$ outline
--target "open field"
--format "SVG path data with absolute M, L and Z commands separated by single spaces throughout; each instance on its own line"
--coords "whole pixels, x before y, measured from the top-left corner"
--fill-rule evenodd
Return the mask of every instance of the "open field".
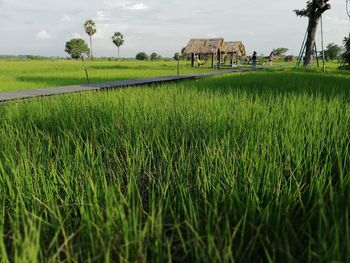
M 350 262 L 349 204 L 350 200 L 350 77 L 342 75 L 282 71 L 248 73 L 175 84 L 105 92 L 69 95 L 0 105 L 0 234 L 0 261 L 36 262 L 209 262 L 301 262 Z
M 79 84 L 86 84 L 86 79 L 82 61 L 66 60 L 0 60 L 0 91 L 10 91 L 61 86 Z M 94 83 L 116 80 L 157 77 L 162 76 L 169 76 L 177 74 L 177 61 L 134 61 L 136 60 L 122 61 L 95 60 L 86 62 L 91 82 Z M 181 61 L 180 74 L 185 74 L 199 72 L 211 71 L 214 70 L 206 66 L 199 68 L 191 68 L 189 61 Z M 289 62 L 290 63 L 278 62 L 274 66 L 289 68 L 294 67 L 295 63 Z M 331 71 L 338 67 L 339 63 L 327 63 L 327 69 Z
M 86 78 L 84 69 L 81 61 L 67 60 L 0 60 L 0 91 L 9 91 L 40 88 L 52 87 L 86 83 Z M 102 82 L 112 80 L 117 80 L 176 75 L 177 73 L 177 65 L 176 61 L 118 61 L 96 60 L 86 62 L 89 73 L 90 81 L 94 83 Z M 191 68 L 189 62 L 182 61 L 180 73 L 185 74 L 196 72 L 210 71 L 213 69 L 205 68 Z

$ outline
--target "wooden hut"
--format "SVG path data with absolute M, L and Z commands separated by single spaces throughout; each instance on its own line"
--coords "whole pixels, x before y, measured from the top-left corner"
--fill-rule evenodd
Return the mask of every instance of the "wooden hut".
M 233 66 L 235 61 L 236 65 L 237 65 L 237 61 L 239 57 L 240 58 L 246 56 L 246 52 L 244 44 L 243 45 L 242 41 L 231 41 L 224 44 L 226 44 L 226 48 L 227 54 L 232 56 L 231 61 L 231 66 Z
M 184 53 L 191 55 L 191 63 L 192 67 L 194 66 L 194 62 L 196 57 L 196 55 L 199 62 L 201 58 L 201 55 L 211 55 L 212 61 L 212 65 L 210 66 L 214 67 L 214 61 L 217 60 L 217 64 L 220 68 L 221 64 L 222 55 L 226 53 L 226 47 L 225 42 L 223 38 L 216 38 L 214 39 L 191 39 L 185 48 Z

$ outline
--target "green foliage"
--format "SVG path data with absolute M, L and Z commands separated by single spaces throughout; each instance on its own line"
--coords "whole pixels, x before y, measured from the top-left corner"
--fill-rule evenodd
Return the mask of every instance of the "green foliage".
M 325 57 L 326 59 L 333 60 L 340 57 L 342 51 L 342 47 L 341 47 L 334 43 L 331 43 L 327 45 L 325 52 Z
M 288 48 L 280 47 L 278 48 L 273 49 L 272 53 L 273 55 L 273 60 L 276 61 L 288 61 L 290 60 L 285 60 L 286 56 L 287 51 L 288 53 Z
M 277 56 L 285 56 L 285 55 L 288 51 L 290 49 L 281 47 L 279 48 L 277 48 L 272 51 L 273 54 Z
M 157 53 L 153 52 L 150 56 L 150 59 L 153 60 L 157 60 L 161 58 Z
M 300 72 L 258 72 L 166 85 L 70 95 L 0 105 L 0 233 L 0 259 L 5 262 L 260 262 L 350 262 L 349 256 L 350 142 L 349 128 L 350 118 L 350 86 L 348 77 Z
M 92 36 L 97 32 L 96 30 L 96 26 L 95 21 L 91 20 L 87 20 L 84 25 L 84 29 L 87 34 L 91 37 Z
M 296 57 L 292 55 L 287 55 L 289 56 L 285 56 L 283 60 L 286 62 L 294 62 L 296 59 Z
M 191 55 L 190 54 L 186 54 L 185 51 L 186 47 L 183 47 L 181 50 L 181 54 L 180 59 L 185 60 L 191 60 Z
M 344 51 L 342 55 L 342 57 L 344 61 L 347 65 L 349 68 L 350 66 L 350 37 L 345 37 L 344 40 Z
M 329 0 L 308 0 L 306 3 L 306 7 L 303 9 L 298 9 L 294 10 L 294 11 L 297 16 L 304 17 L 310 17 L 314 16 L 318 17 L 322 15 L 322 13 L 331 8 L 330 5 L 329 3 L 328 5 Z
M 65 52 L 69 54 L 73 59 L 78 59 L 82 57 L 84 55 L 88 55 L 90 51 L 86 43 L 83 39 L 73 39 L 69 41 L 67 41 L 65 47 Z
M 136 59 L 138 60 L 142 60 L 140 61 L 144 60 L 148 60 L 149 59 L 148 55 L 144 52 L 140 52 L 136 55 Z
M 177 52 L 174 54 L 174 58 L 173 56 L 174 60 L 178 61 L 179 59 L 180 61 L 181 56 L 179 52 Z
M 118 48 L 124 44 L 124 37 L 122 33 L 118 32 L 117 32 L 112 36 L 112 40 L 113 42 Z
M 302 9 L 297 9 L 293 11 L 295 12 L 297 16 L 304 17 L 309 17 L 311 13 L 311 11 L 313 7 L 313 0 L 308 0 L 306 4 L 306 7 Z

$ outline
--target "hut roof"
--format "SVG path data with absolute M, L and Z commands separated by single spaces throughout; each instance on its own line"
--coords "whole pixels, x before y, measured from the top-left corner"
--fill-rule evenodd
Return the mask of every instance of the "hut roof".
M 246 54 L 245 46 L 244 45 L 242 41 L 233 41 L 229 42 L 226 42 L 226 49 L 228 53 L 237 53 L 237 55 L 241 56 L 245 56 Z
M 213 39 L 191 39 L 187 45 L 185 49 L 185 53 L 189 54 L 193 53 L 202 54 L 208 54 L 217 52 L 219 50 L 222 52 L 226 52 L 226 50 L 225 43 L 223 38 L 217 38 Z

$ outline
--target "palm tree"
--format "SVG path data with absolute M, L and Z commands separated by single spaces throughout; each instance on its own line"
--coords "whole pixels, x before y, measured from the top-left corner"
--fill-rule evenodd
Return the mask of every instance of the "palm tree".
M 85 32 L 89 35 L 90 39 L 90 58 L 93 59 L 93 55 L 92 42 L 92 37 L 96 32 L 96 28 L 95 21 L 91 20 L 87 20 L 84 25 Z
M 112 36 L 112 40 L 114 44 L 118 47 L 118 58 L 119 60 L 119 55 L 120 53 L 119 54 L 120 45 L 121 47 L 124 43 L 123 34 L 119 32 L 117 32 Z

